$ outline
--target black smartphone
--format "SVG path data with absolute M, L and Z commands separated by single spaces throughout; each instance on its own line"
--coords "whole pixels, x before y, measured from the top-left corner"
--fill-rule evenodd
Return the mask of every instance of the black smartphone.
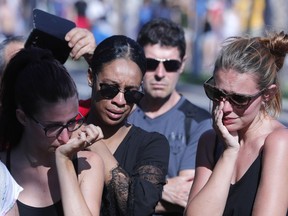
M 34 46 L 42 48 L 51 50 L 52 53 L 57 60 L 64 64 L 68 58 L 71 51 L 71 49 L 68 44 L 65 40 L 65 36 L 72 28 L 76 27 L 75 23 L 71 21 L 54 15 L 39 9 L 33 9 L 33 28 L 25 43 L 25 47 Z

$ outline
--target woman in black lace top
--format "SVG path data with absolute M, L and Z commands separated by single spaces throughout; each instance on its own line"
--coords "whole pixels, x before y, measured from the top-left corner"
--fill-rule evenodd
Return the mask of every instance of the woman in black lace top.
M 168 167 L 169 151 L 169 145 L 166 138 L 158 133 L 149 133 L 139 128 L 127 123 L 127 118 L 135 103 L 139 102 L 143 95 L 141 91 L 141 86 L 142 78 L 146 70 L 146 59 L 142 48 L 133 40 L 125 36 L 117 35 L 108 38 L 98 45 L 93 55 L 88 74 L 88 83 L 92 90 L 92 98 L 86 101 L 80 101 L 80 112 L 87 117 L 87 122 L 100 126 L 104 135 L 104 139 L 94 144 L 90 149 L 101 156 L 105 165 L 105 184 L 102 202 L 102 215 L 123 215 L 147 216 L 153 214 L 155 206 L 160 199 Z M 73 44 L 73 37 L 82 34 L 75 30 L 67 34 L 72 46 Z M 76 53 L 77 46 L 71 53 Z

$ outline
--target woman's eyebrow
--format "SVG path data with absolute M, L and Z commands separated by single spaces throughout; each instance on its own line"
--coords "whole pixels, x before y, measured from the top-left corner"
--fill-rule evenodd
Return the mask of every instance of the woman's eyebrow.
M 65 123 L 58 121 L 43 121 L 42 123 L 53 125 L 61 125 L 65 124 Z M 78 112 L 73 118 L 69 119 L 66 123 L 67 123 L 76 119 L 79 114 Z

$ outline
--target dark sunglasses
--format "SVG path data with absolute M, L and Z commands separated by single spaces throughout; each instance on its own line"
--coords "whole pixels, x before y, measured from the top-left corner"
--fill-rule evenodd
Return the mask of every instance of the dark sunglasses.
M 107 99 L 112 99 L 120 92 L 124 93 L 124 97 L 127 103 L 139 103 L 142 98 L 144 94 L 141 92 L 137 90 L 129 90 L 121 91 L 118 87 L 118 86 L 105 83 L 100 83 L 100 91 L 101 96 Z
M 177 72 L 181 66 L 181 62 L 177 60 L 163 59 L 158 59 L 146 58 L 147 70 L 148 71 L 152 71 L 156 70 L 160 62 L 162 62 L 164 65 L 166 71 L 169 72 Z
M 85 119 L 81 113 L 77 113 L 79 114 L 73 119 L 69 121 L 65 124 L 53 123 L 54 124 L 45 125 L 45 126 L 41 123 L 34 117 L 31 115 L 30 114 L 31 119 L 41 127 L 44 131 L 46 136 L 52 138 L 52 137 L 56 137 L 60 135 L 62 131 L 66 128 L 69 132 L 71 132 L 75 131 L 81 127 L 85 121 Z
M 235 94 L 237 93 L 229 94 L 225 93 L 223 90 L 216 88 L 213 84 L 212 86 L 213 77 L 210 77 L 204 84 L 204 89 L 206 94 L 209 99 L 215 102 L 219 102 L 225 98 L 227 100 L 233 105 L 239 108 L 243 108 L 247 107 L 257 98 L 261 95 L 265 89 L 264 89 L 253 95 Z

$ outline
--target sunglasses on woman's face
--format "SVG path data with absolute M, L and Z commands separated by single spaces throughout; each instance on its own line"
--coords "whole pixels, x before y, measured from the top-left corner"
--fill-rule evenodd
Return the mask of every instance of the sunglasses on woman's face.
M 120 92 L 124 93 L 124 97 L 127 103 L 139 103 L 142 98 L 144 94 L 141 92 L 137 90 L 130 90 L 130 89 L 122 91 L 123 90 L 120 90 L 118 86 L 105 83 L 100 83 L 100 91 L 99 91 L 102 97 L 106 99 L 112 99 Z
M 223 99 L 227 100 L 233 105 L 239 108 L 243 108 L 247 107 L 257 98 L 263 93 L 264 89 L 253 95 L 235 94 L 237 93 L 229 94 L 225 93 L 223 90 L 216 88 L 213 84 L 212 86 L 213 81 L 213 77 L 209 78 L 204 84 L 204 89 L 206 94 L 209 99 L 215 102 L 219 102 L 223 100 Z
M 169 72 L 176 72 L 180 69 L 181 65 L 181 62 L 177 60 L 169 59 L 160 59 L 146 58 L 147 70 L 148 71 L 155 71 L 157 68 L 160 62 L 162 62 L 164 66 L 166 71 Z

